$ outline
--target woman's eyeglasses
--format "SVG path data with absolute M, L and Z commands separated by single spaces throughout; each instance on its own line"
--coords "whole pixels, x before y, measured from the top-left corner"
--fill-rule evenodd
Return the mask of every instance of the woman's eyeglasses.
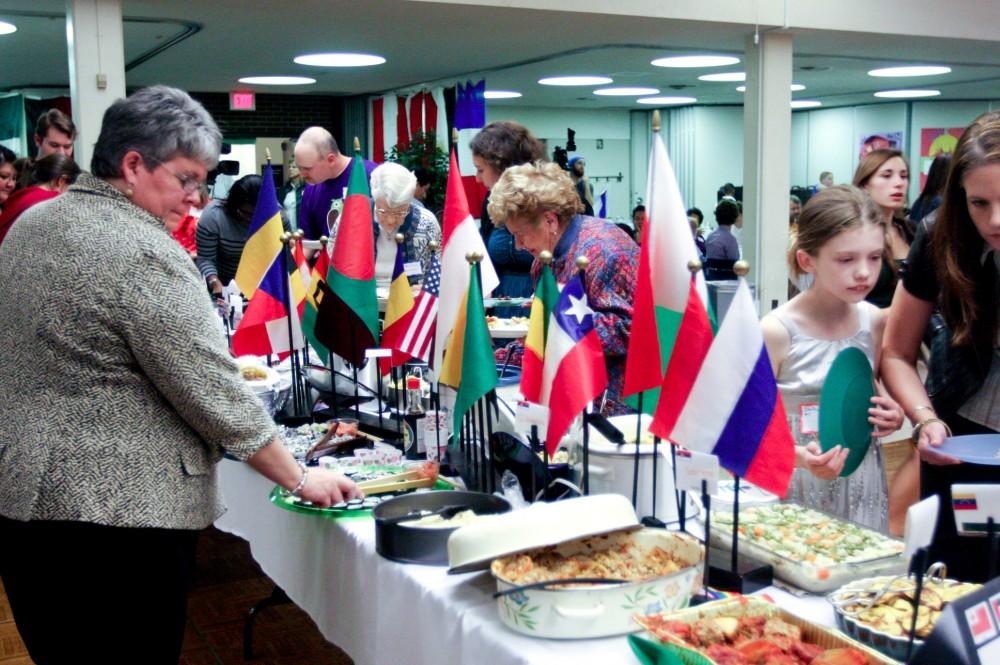
M 179 174 L 175 172 L 158 159 L 144 155 L 142 160 L 155 164 L 154 168 L 157 166 L 161 166 L 169 173 L 176 178 L 184 191 L 189 194 L 199 191 L 204 185 L 204 181 L 194 176 L 183 174 Z

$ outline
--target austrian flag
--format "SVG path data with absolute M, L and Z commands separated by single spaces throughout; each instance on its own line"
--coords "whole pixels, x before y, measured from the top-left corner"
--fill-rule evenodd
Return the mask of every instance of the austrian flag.
M 549 420 L 545 446 L 550 455 L 554 453 L 574 418 L 607 388 L 608 381 L 601 343 L 594 326 L 594 312 L 589 306 L 582 278 L 578 272 L 563 288 L 551 315 L 546 342 L 540 403 L 549 407 Z

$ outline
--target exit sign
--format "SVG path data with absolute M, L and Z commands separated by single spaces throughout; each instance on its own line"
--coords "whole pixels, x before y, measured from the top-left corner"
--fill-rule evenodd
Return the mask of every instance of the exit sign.
M 255 111 L 255 93 L 252 91 L 231 91 L 229 96 L 230 102 L 230 111 Z

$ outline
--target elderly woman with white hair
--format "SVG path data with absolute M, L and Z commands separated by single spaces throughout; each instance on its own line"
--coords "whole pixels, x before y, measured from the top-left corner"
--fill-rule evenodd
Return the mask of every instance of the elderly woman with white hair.
M 423 276 L 429 269 L 433 252 L 430 246 L 432 239 L 440 245 L 441 230 L 435 216 L 425 208 L 414 203 L 414 194 L 417 183 L 416 175 L 398 163 L 387 162 L 379 166 L 372 172 L 370 177 L 372 196 L 374 201 L 375 269 L 376 282 L 379 287 L 387 288 L 391 281 L 396 257 L 396 245 L 395 236 L 400 233 L 405 237 L 402 246 L 404 259 L 411 284 L 420 284 Z

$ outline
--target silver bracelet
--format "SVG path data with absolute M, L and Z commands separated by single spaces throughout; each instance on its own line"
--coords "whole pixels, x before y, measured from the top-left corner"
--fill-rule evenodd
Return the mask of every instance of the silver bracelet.
M 295 488 L 291 492 L 291 496 L 299 497 L 301 492 L 306 484 L 308 477 L 308 472 L 307 468 L 304 464 L 298 463 L 302 471 L 302 475 L 298 483 Z

